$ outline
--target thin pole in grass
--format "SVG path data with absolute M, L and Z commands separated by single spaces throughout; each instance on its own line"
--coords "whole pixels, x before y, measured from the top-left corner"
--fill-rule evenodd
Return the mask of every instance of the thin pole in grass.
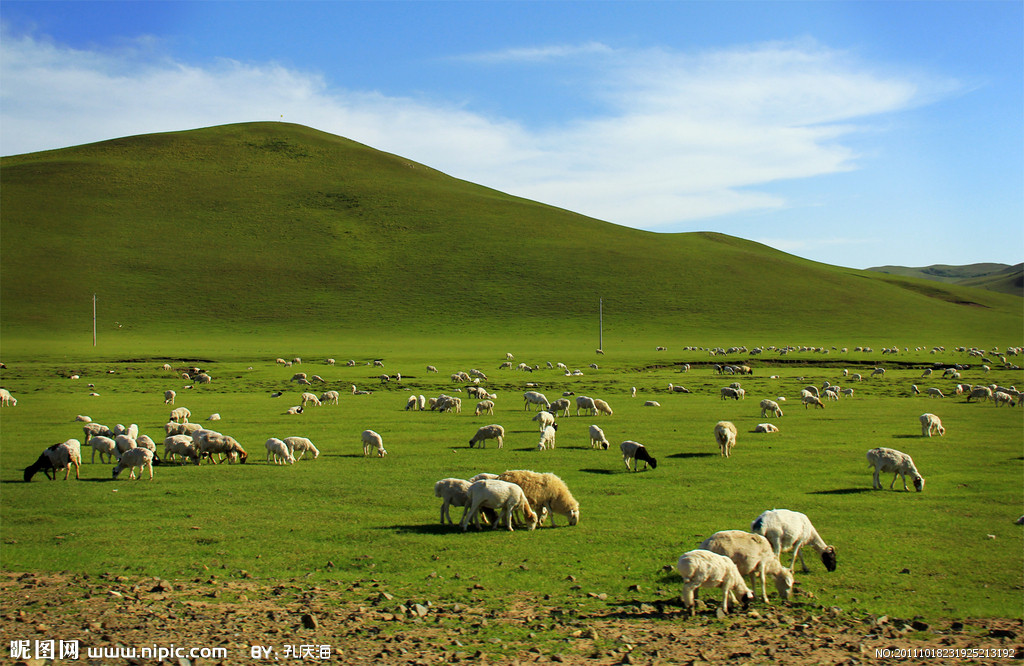
M 603 298 L 599 298 L 599 342 L 598 349 L 603 350 Z
M 92 328 L 92 346 L 96 347 L 97 343 L 96 328 L 96 295 L 94 292 L 92 300 L 93 309 Z

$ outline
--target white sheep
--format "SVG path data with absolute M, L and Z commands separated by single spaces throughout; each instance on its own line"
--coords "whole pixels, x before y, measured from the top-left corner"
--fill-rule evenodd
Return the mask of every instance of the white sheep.
M 568 417 L 571 403 L 567 398 L 563 397 L 551 402 L 548 411 L 557 416 L 561 412 L 562 416 Z M 570 396 L 573 393 L 569 392 Z
M 149 480 L 153 480 L 153 469 L 154 455 L 152 451 L 142 448 L 135 448 L 123 453 L 117 465 L 113 467 L 112 478 L 116 480 L 123 469 L 130 469 L 130 479 L 141 479 L 143 470 L 148 469 L 149 475 Z M 139 476 L 135 477 L 135 468 L 139 467 Z
M 339 404 L 340 394 L 337 390 L 329 390 L 324 392 L 320 397 L 321 404 Z
M 537 515 L 532 509 L 523 491 L 518 485 L 498 479 L 484 479 L 471 484 L 467 492 L 467 503 L 460 523 L 463 531 L 467 530 L 469 524 L 474 523 L 479 528 L 478 516 L 481 508 L 486 507 L 501 512 L 491 529 L 495 529 L 502 522 L 508 531 L 513 531 L 512 522 L 512 513 L 521 510 L 527 521 L 529 531 L 535 529 L 538 521 Z
M 648 407 L 661 407 L 661 405 L 658 401 L 652 400 L 649 400 L 645 401 L 643 406 Z
M 187 423 L 191 413 L 186 407 L 180 407 L 170 411 L 170 422 Z
M 169 461 L 173 461 L 175 456 L 187 458 L 197 464 L 199 461 L 199 454 L 191 435 L 176 434 L 165 437 L 164 444 L 165 459 Z
M 75 468 L 76 479 L 80 479 L 79 472 L 81 461 L 81 443 L 76 439 L 69 439 L 64 442 L 52 445 L 43 451 L 35 462 L 24 470 L 23 478 L 25 482 L 30 482 L 33 476 L 42 470 L 48 479 L 55 480 L 57 471 L 65 470 L 65 481 L 69 478 L 71 466 Z
M 238 456 L 240 463 L 244 464 L 247 460 L 247 453 L 233 437 L 224 435 L 216 431 L 205 429 L 193 431 L 192 437 L 198 451 L 200 460 L 204 457 L 208 457 L 213 464 L 219 464 L 225 455 L 230 463 Z M 219 461 L 214 454 L 219 454 L 223 457 Z
M 408 411 L 412 410 L 413 411 L 417 410 L 418 406 L 418 399 L 416 395 L 411 395 L 407 400 L 404 410 Z
M 991 388 L 986 386 L 974 386 L 970 391 L 967 400 L 968 404 L 972 398 L 980 398 L 982 402 L 993 398 L 993 392 Z
M 731 387 L 722 387 L 720 390 L 720 396 L 722 400 L 729 399 L 741 400 L 745 395 L 745 391 L 741 388 L 736 388 L 729 386 Z
M 302 414 L 305 408 L 301 405 L 297 405 L 291 407 L 286 410 L 285 415 L 295 415 Z
M 530 409 L 530 405 L 543 405 L 544 409 L 550 409 L 550 403 L 546 397 L 541 393 L 534 391 L 528 391 L 523 394 L 524 400 L 524 409 Z
M 945 397 L 940 389 L 933 387 L 927 389 L 927 394 L 931 397 L 936 397 L 943 398 Z
M 873 489 L 883 489 L 879 477 L 880 473 L 894 472 L 893 480 L 890 486 L 892 490 L 897 476 L 901 477 L 905 490 L 909 490 L 906 484 L 906 475 L 910 475 L 914 486 L 917 492 L 922 492 L 926 480 L 919 474 L 910 456 L 902 452 L 893 449 L 882 447 L 878 447 L 868 450 L 867 457 L 869 467 L 874 466 L 873 483 Z
M 116 454 L 117 450 L 114 440 L 109 437 L 98 435 L 88 439 L 88 444 L 93 450 L 91 458 L 91 462 L 95 462 L 96 453 L 100 454 L 101 463 L 109 463 Z M 108 460 L 104 460 L 104 455 L 108 456 Z
M 721 455 L 725 457 L 730 457 L 732 448 L 735 446 L 737 437 L 737 428 L 732 422 L 726 421 L 719 421 L 714 428 L 714 434 L 716 442 L 720 448 Z
M 747 586 L 735 563 L 728 557 L 703 549 L 696 549 L 683 554 L 677 561 L 676 569 L 683 579 L 683 600 L 686 607 L 690 609 L 691 617 L 696 613 L 694 591 L 700 588 L 720 588 L 723 592 L 722 611 L 728 613 L 730 598 L 746 607 L 754 597 L 753 593 Z
M 756 433 L 775 433 L 779 432 L 779 428 L 770 423 L 762 423 L 756 425 L 754 431 Z
M 314 461 L 319 457 L 320 451 L 313 444 L 310 439 L 304 437 L 294 436 L 282 438 L 291 454 L 298 452 L 297 460 L 301 460 L 306 452 L 312 452 Z
M 800 552 L 803 546 L 808 545 L 819 553 L 822 561 L 828 571 L 835 571 L 837 565 L 835 548 L 825 543 L 805 514 L 785 509 L 766 510 L 751 523 L 751 531 L 766 537 L 771 544 L 776 556 L 793 549 L 793 559 L 789 568 L 792 572 L 798 557 L 805 573 L 809 571 Z
M 367 429 L 361 433 L 361 439 L 364 457 L 369 456 L 371 449 L 376 448 L 377 456 L 382 458 L 388 454 L 384 447 L 381 435 L 372 430 Z
M 773 416 L 777 418 L 783 416 L 783 413 L 778 403 L 769 399 L 763 399 L 760 404 L 762 417 Z
M 314 393 L 305 392 L 301 394 L 301 406 L 304 407 L 308 402 L 318 407 L 322 404 L 318 397 Z
M 450 506 L 465 507 L 468 501 L 468 492 L 472 483 L 463 479 L 451 478 L 448 478 L 437 481 L 434 486 L 435 497 L 443 499 L 440 514 L 440 523 L 444 525 L 447 518 L 448 524 L 454 524 L 450 516 L 449 510 Z
M 156 444 L 149 436 L 144 434 L 140 434 L 136 440 L 136 444 L 138 448 L 144 448 L 156 453 Z
M 119 461 L 124 453 L 132 449 L 137 448 L 138 445 L 136 440 L 128 435 L 124 434 L 118 434 L 114 439 L 116 448 L 115 455 Z
M 777 591 L 782 599 L 789 599 L 793 590 L 794 580 L 792 572 L 784 567 L 767 538 L 762 535 L 750 533 L 739 530 L 727 530 L 714 533 L 700 544 L 700 548 L 728 557 L 733 561 L 741 575 L 750 577 L 752 590 L 756 589 L 755 576 L 760 578 L 763 601 L 768 604 L 766 579 L 769 575 L 773 577 Z
M 626 468 L 630 471 L 639 471 L 639 466 L 638 462 L 634 464 L 635 469 L 629 465 L 632 460 L 645 461 L 645 470 L 649 467 L 656 470 L 657 464 L 657 460 L 649 455 L 645 446 L 637 442 L 630 440 L 620 443 L 620 448 Z
M 478 416 L 484 413 L 491 415 L 495 412 L 493 412 L 495 404 L 493 401 L 488 399 L 489 400 L 482 400 L 477 403 L 474 414 Z
M 922 428 L 922 436 L 931 437 L 934 432 L 941 436 L 944 435 L 945 430 L 940 419 L 936 415 L 929 413 L 924 413 L 919 418 Z
M 74 420 L 78 422 L 88 423 L 92 421 L 91 417 L 90 417 L 86 415 L 77 415 Z
M 176 397 L 176 394 L 174 390 L 167 390 L 164 392 L 165 404 L 173 405 Z
M 499 475 L 499 479 L 516 485 L 521 488 L 529 503 L 538 513 L 538 524 L 544 521 L 545 517 L 551 515 L 551 526 L 554 527 L 554 513 L 567 517 L 569 526 L 577 525 L 580 518 L 580 506 L 562 479 L 552 473 L 538 473 L 528 470 L 508 470 Z
M 1014 397 L 1010 393 L 1000 390 L 994 392 L 992 397 L 993 401 L 997 407 L 1004 405 L 1012 406 Z
M 599 448 L 606 450 L 610 448 L 610 444 L 603 431 L 599 426 L 593 424 L 589 426 L 589 435 L 591 448 Z
M 601 399 L 595 398 L 593 400 L 595 415 L 602 413 L 606 414 L 610 416 L 613 415 L 613 411 L 607 402 Z
M 585 410 L 590 415 L 596 416 L 596 407 L 594 403 L 594 399 L 584 395 L 576 396 L 576 415 L 579 416 L 581 409 Z
M 283 440 L 273 437 L 266 440 L 265 445 L 267 452 L 267 462 L 270 462 L 272 458 L 274 463 L 279 465 L 286 464 L 294 464 L 295 459 L 289 450 L 288 446 Z
M 537 413 L 531 420 L 538 422 L 540 432 L 544 432 L 545 428 L 555 423 L 555 415 L 551 411 L 542 410 Z
M 498 444 L 499 449 L 503 447 L 503 440 L 505 432 L 504 428 L 500 425 L 496 424 L 490 424 L 479 428 L 469 443 L 470 449 L 479 443 L 482 449 L 485 445 L 486 440 L 491 439 L 496 439 Z
M 13 397 L 9 390 L 5 388 L 0 388 L 0 406 L 17 406 L 17 399 Z
M 556 444 L 556 438 L 557 424 L 553 424 L 545 427 L 541 432 L 541 436 L 537 446 L 538 450 L 554 449 Z
M 802 402 L 805 407 L 805 411 L 809 406 L 813 405 L 818 408 L 824 409 L 824 405 L 820 398 L 816 396 L 812 395 L 806 395 L 802 397 Z

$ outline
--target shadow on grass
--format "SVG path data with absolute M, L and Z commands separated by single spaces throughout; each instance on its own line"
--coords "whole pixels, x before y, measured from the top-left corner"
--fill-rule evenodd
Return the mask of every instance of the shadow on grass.
M 593 468 L 583 468 L 578 471 L 593 474 L 614 474 L 619 473 L 620 470 L 603 469 Z
M 404 534 L 463 534 L 458 522 L 453 525 L 445 524 L 443 525 L 439 523 L 435 524 L 399 525 L 380 526 L 373 529 L 380 530 L 391 531 Z
M 666 456 L 667 458 L 676 459 L 703 458 L 701 457 L 715 457 L 721 454 L 713 453 L 707 453 L 703 452 L 699 453 L 687 453 L 686 452 L 682 453 L 674 454 Z
M 808 493 L 808 494 L 823 495 L 840 495 L 857 494 L 867 492 L 872 492 L 873 489 L 861 487 L 856 488 L 845 488 L 832 490 L 814 491 Z
M 894 434 L 891 438 L 898 439 L 919 439 L 923 437 L 922 435 L 912 434 Z

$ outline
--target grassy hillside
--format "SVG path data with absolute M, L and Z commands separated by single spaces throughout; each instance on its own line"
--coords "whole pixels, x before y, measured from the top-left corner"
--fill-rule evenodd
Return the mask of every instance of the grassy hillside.
M 873 267 L 866 270 L 902 276 L 926 279 L 951 284 L 975 287 L 1024 297 L 1024 264 L 1010 265 L 995 263 L 978 263 L 969 265 L 955 266 L 938 264 L 925 267 L 885 266 Z
M 409 336 L 440 333 L 469 339 L 495 332 L 560 337 L 585 334 L 594 346 L 598 300 L 604 298 L 606 336 L 663 337 L 707 343 L 757 335 L 798 335 L 808 343 L 851 338 L 932 340 L 939 333 L 944 339 L 970 345 L 980 332 L 1004 345 L 1018 343 L 1023 329 L 1020 301 L 1002 294 L 813 263 L 755 243 L 715 233 L 659 234 L 624 228 L 461 181 L 405 159 L 305 127 L 281 123 L 250 123 L 122 139 L 1 159 L 0 332 L 8 343 L 29 336 L 79 340 L 89 338 L 92 293 L 99 294 L 100 331 L 191 344 L 205 336 L 250 334 L 343 335 L 385 331 Z

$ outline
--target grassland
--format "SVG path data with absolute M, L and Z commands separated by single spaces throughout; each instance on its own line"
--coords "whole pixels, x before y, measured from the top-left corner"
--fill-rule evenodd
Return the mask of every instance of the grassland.
M 626 603 L 631 586 L 677 594 L 678 581 L 662 569 L 715 530 L 745 528 L 764 509 L 784 507 L 806 512 L 839 554 L 839 570 L 829 575 L 809 553 L 810 573 L 797 576 L 801 598 L 861 611 L 911 617 L 1020 617 L 1024 538 L 1014 522 L 1024 506 L 1021 410 L 910 396 L 910 383 L 951 389 L 951 381 L 920 382 L 921 368 L 937 359 L 923 352 L 884 358 L 854 352 L 755 358 L 755 376 L 729 379 L 714 374 L 706 352 L 654 352 L 635 347 L 607 355 L 531 352 L 507 342 L 520 360 L 543 366 L 535 374 L 496 369 L 505 355 L 496 348 L 482 354 L 443 348 L 429 356 L 412 346 L 391 350 L 384 370 L 403 373 L 402 384 L 380 385 L 373 368 L 317 365 L 312 356 L 299 368 L 279 367 L 270 356 L 246 358 L 230 353 L 197 361 L 172 360 L 176 368 L 198 362 L 215 377 L 213 384 L 187 391 L 175 374 L 160 369 L 165 357 L 8 360 L 2 381 L 20 400 L 2 414 L 2 539 L 0 557 L 7 571 L 77 571 L 187 579 L 213 571 L 223 577 L 268 580 L 310 576 L 312 581 L 350 581 L 370 578 L 407 597 L 500 606 L 516 590 L 532 590 L 568 606 Z M 47 444 L 82 434 L 72 417 L 84 413 L 105 424 L 138 422 L 142 431 L 159 440 L 168 409 L 161 399 L 165 388 L 175 388 L 197 420 L 219 411 L 218 429 L 234 436 L 251 452 L 249 465 L 158 466 L 154 482 L 110 481 L 110 465 L 84 463 L 80 482 L 20 481 L 20 472 Z M 565 479 L 583 507 L 579 526 L 529 531 L 468 533 L 440 524 L 431 486 L 436 479 L 516 468 L 555 472 Z M 561 418 L 556 451 L 536 452 L 537 432 L 519 397 L 526 381 L 538 382 L 550 397 L 568 390 L 609 399 L 616 414 L 597 419 L 614 444 L 629 438 L 645 443 L 660 462 L 656 470 L 627 474 L 618 452 L 589 450 L 586 432 L 591 416 Z M 408 390 L 433 396 L 453 389 L 447 375 L 473 366 L 484 370 L 499 398 L 494 417 L 403 411 Z M 928 482 L 924 493 L 873 491 L 863 452 L 884 445 L 911 453 Z M 340 405 L 309 409 L 297 418 L 282 413 L 298 400 L 298 388 L 287 380 L 296 369 L 321 375 L 344 394 Z M 262 463 L 265 438 L 307 435 L 322 449 L 321 458 L 284 467 Z M 793 401 L 802 385 L 827 381 L 855 387 L 855 397 L 809 412 Z M 754 435 L 760 397 L 789 396 L 778 435 Z M 717 455 L 710 429 L 720 419 L 734 420 L 740 431 L 738 449 L 728 461 Z M 469 449 L 466 443 L 479 424 L 503 423 L 508 434 L 504 448 Z M 364 460 L 357 437 L 365 427 L 383 433 L 390 456 Z M 921 438 L 917 416 L 926 410 L 940 415 L 948 430 L 944 438 Z M 848 385 L 840 369 L 862 370 L 879 362 L 890 368 L 885 377 Z M 750 396 L 741 402 L 719 400 L 718 387 L 740 380 Z M 983 381 L 1021 385 L 1022 371 L 993 370 Z M 584 369 L 583 377 L 569 378 L 543 367 L 548 359 Z M 668 382 L 690 387 L 692 394 L 667 394 Z M 345 393 L 351 383 L 374 391 L 365 397 Z M 941 360 L 967 362 L 966 356 L 949 351 Z M 963 381 L 981 380 L 981 370 L 970 370 Z M 645 399 L 660 400 L 662 408 L 642 408 Z M 438 376 L 425 373 L 426 362 L 439 366 Z M 677 371 L 684 360 L 694 364 L 687 375 Z M 606 593 L 610 600 L 597 602 L 589 593 Z

